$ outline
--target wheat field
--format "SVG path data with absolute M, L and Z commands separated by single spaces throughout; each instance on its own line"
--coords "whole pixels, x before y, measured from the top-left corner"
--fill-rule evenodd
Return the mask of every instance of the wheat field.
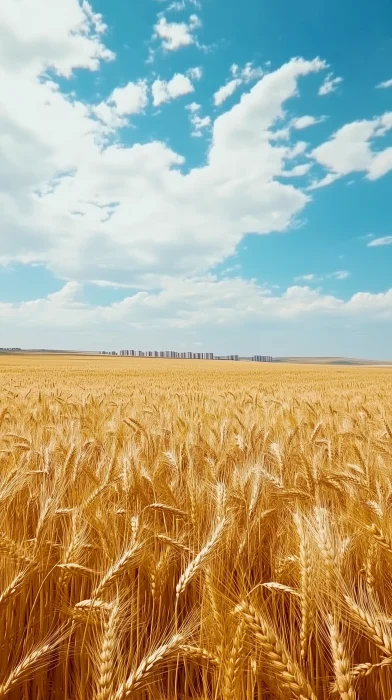
M 63 357 L 2 357 L 0 366 L 0 699 L 165 700 L 272 700 L 277 698 L 390 700 L 392 696 L 392 369 L 284 366 L 239 363 Z

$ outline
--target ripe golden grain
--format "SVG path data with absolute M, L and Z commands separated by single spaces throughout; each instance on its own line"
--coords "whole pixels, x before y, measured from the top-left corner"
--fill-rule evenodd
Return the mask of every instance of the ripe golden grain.
M 324 700 L 332 695 L 347 700 L 389 700 L 392 696 L 392 603 L 391 570 L 392 538 L 392 371 L 387 368 L 318 367 L 73 357 L 1 357 L 0 367 L 0 696 L 12 700 L 126 700 L 207 700 L 280 700 L 286 698 Z

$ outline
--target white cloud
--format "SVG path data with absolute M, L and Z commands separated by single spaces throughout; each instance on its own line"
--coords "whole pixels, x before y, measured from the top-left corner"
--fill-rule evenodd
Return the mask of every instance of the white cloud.
M 256 80 L 261 78 L 263 74 L 263 70 L 258 67 L 254 67 L 252 63 L 248 61 L 242 70 L 237 64 L 233 64 L 230 68 L 230 72 L 233 78 L 227 82 L 214 93 L 213 98 L 215 106 L 219 106 L 235 92 L 240 85 L 244 83 L 246 84 L 253 80 Z
M 93 106 L 92 109 L 93 114 L 111 129 L 116 129 L 126 125 L 128 116 L 142 112 L 148 103 L 148 89 L 147 82 L 142 79 L 137 82 L 129 82 L 125 87 L 116 87 L 107 100 Z
M 189 18 L 189 26 L 193 29 L 200 28 L 202 25 L 202 23 L 199 17 L 195 14 L 191 14 Z
M 392 87 L 392 78 L 385 81 L 381 82 L 376 86 L 377 88 L 386 89 Z
M 210 328 L 216 326 L 239 327 L 265 319 L 276 321 L 310 317 L 357 318 L 369 321 L 392 318 L 392 289 L 382 293 L 358 292 L 346 301 L 334 295 L 324 294 L 307 286 L 291 286 L 279 295 L 254 281 L 233 277 L 220 279 L 211 276 L 197 279 L 163 278 L 159 290 L 153 292 L 141 291 L 120 301 L 104 306 L 93 307 L 81 301 L 83 286 L 74 282 L 69 282 L 59 291 L 44 298 L 20 303 L 0 303 L 0 320 L 8 329 L 16 326 L 40 328 L 45 327 L 68 329 L 83 329 L 93 333 L 98 328 L 109 330 L 114 327 L 142 329 L 164 328 L 168 333 L 172 329 Z
M 190 117 L 190 121 L 192 125 L 193 129 L 192 130 L 191 135 L 195 137 L 199 137 L 203 135 L 204 130 L 211 126 L 211 119 L 208 115 L 203 117 L 202 117 L 197 114 L 192 114 Z
M 331 93 L 336 91 L 337 88 L 340 83 L 344 81 L 342 77 L 333 77 L 333 73 L 329 73 L 326 77 L 324 81 L 320 87 L 318 92 L 319 96 L 323 96 Z
M 203 74 L 203 70 L 200 66 L 196 66 L 187 70 L 187 74 L 191 79 L 195 80 L 199 80 L 201 79 Z
M 167 81 L 156 79 L 152 85 L 153 105 L 158 106 L 163 103 L 168 102 L 177 98 L 193 92 L 194 88 L 188 76 L 180 73 L 176 73 L 171 80 Z
M 322 275 L 317 275 L 313 273 L 302 275 L 294 278 L 296 282 L 320 282 L 327 279 L 344 280 L 350 276 L 350 272 L 344 270 L 340 270 L 331 273 L 327 273 Z
M 382 150 L 373 151 L 371 147 L 371 139 L 375 137 L 382 137 L 392 126 L 392 112 L 370 120 L 357 121 L 345 125 L 338 130 L 330 139 L 313 150 L 311 155 L 316 161 L 330 172 L 320 181 L 312 184 L 311 188 L 315 189 L 329 184 L 340 177 L 355 172 L 365 172 L 369 180 L 375 180 L 392 170 L 392 147 Z
M 108 102 L 115 105 L 116 111 L 119 115 L 129 115 L 141 112 L 147 105 L 148 101 L 147 90 L 148 90 L 146 81 L 142 80 L 135 83 L 130 81 L 126 86 L 115 88 L 110 97 Z
M 312 282 L 318 279 L 316 275 L 312 273 L 308 273 L 310 274 L 306 274 L 299 276 L 295 277 L 295 281 L 298 282 Z
M 369 247 L 377 247 L 381 246 L 392 245 L 392 234 L 391 236 L 387 236 L 376 238 L 370 241 L 367 245 Z
M 241 84 L 243 82 L 238 78 L 236 78 L 231 80 L 221 87 L 214 93 L 213 97 L 215 106 L 219 106 L 229 97 L 230 97 Z
M 181 172 L 184 157 L 159 140 L 125 145 L 118 139 L 107 142 L 107 126 L 96 117 L 93 106 L 62 93 L 55 82 L 42 79 L 41 72 L 49 61 L 43 52 L 46 42 L 41 42 L 37 49 L 43 57 L 34 74 L 16 73 L 0 66 L 2 98 L 6 107 L 0 118 L 1 185 L 0 204 L 2 237 L 0 254 L 10 261 L 22 255 L 43 261 L 55 274 L 72 279 L 98 279 L 139 284 L 151 273 L 190 274 L 207 269 L 230 256 L 247 231 L 266 234 L 287 229 L 306 205 L 308 197 L 299 187 L 279 181 L 281 173 L 296 167 L 304 146 L 301 142 L 290 146 L 273 142 L 274 131 L 283 114 L 285 101 L 297 95 L 297 79 L 324 68 L 322 61 L 293 60 L 260 79 L 234 107 L 217 118 L 213 123 L 198 110 L 192 113 L 198 117 L 193 126 L 196 134 L 212 125 L 211 144 L 205 163 Z M 64 7 L 73 0 L 63 0 Z
M 373 155 L 372 161 L 370 166 L 368 170 L 367 177 L 370 180 L 376 180 L 383 176 L 392 170 L 392 147 L 389 147 L 380 152 Z
M 194 137 L 201 137 L 206 129 L 211 126 L 212 120 L 208 115 L 204 117 L 200 115 L 201 105 L 197 103 L 193 102 L 189 104 L 184 108 L 189 112 L 189 120 L 192 127 L 191 135 Z
M 350 275 L 350 272 L 349 272 L 345 270 L 340 270 L 335 272 L 327 274 L 326 276 L 327 278 L 339 280 L 343 280 L 347 279 Z
M 0 8 L 0 63 L 2 70 L 15 75 L 35 76 L 48 68 L 53 69 L 59 76 L 70 77 L 75 69 L 81 68 L 96 71 L 101 61 L 114 60 L 115 54 L 102 44 L 102 35 L 106 29 L 100 14 L 94 13 L 88 2 L 79 3 L 75 0 L 48 3 L 44 0 L 2 0 Z
M 247 83 L 253 80 L 258 80 L 263 76 L 264 72 L 260 67 L 255 67 L 252 62 L 248 62 L 240 72 L 240 76 L 243 81 Z
M 295 119 L 293 119 L 291 123 L 292 127 L 298 130 L 301 130 L 310 126 L 320 123 L 324 118 L 316 118 L 312 116 L 308 115 L 304 115 Z
M 192 113 L 194 113 L 200 110 L 201 109 L 201 105 L 195 102 L 192 102 L 186 106 L 186 109 Z
M 299 164 L 295 166 L 290 170 L 288 170 L 282 171 L 281 176 L 286 177 L 301 177 L 307 174 L 311 168 L 313 166 L 309 163 L 305 163 L 303 164 Z
M 294 59 L 262 78 L 252 64 L 231 67 L 231 77 L 245 83 L 257 81 L 251 89 L 249 85 L 238 103 L 212 121 L 195 101 L 186 106 L 194 134 L 211 133 L 211 144 L 204 161 L 194 167 L 166 141 L 149 140 L 145 131 L 142 143 L 121 141 L 121 128 L 132 114 L 141 113 L 147 105 L 148 87 L 144 80 L 111 87 L 110 97 L 100 103 L 86 102 L 70 91 L 78 82 L 65 83 L 77 70 L 97 71 L 103 62 L 114 60 L 114 54 L 105 44 L 105 26 L 102 16 L 77 0 L 1 0 L 0 5 L 0 224 L 1 230 L 0 265 L 41 263 L 54 274 L 70 280 L 62 289 L 44 298 L 17 304 L 0 303 L 0 327 L 6 329 L 67 328 L 88 334 L 92 330 L 123 333 L 124 328 L 176 328 L 180 331 L 204 325 L 210 329 L 265 319 L 283 319 L 330 314 L 336 317 L 391 316 L 392 290 L 376 296 L 363 291 L 347 301 L 304 286 L 292 286 L 282 293 L 236 277 L 217 279 L 206 272 L 232 255 L 247 232 L 263 234 L 290 229 L 310 199 L 299 182 L 281 179 L 305 175 L 315 160 L 327 170 L 324 179 L 336 179 L 347 170 L 362 169 L 370 180 L 389 170 L 390 149 L 372 149 L 372 140 L 383 137 L 392 126 L 392 112 L 374 119 L 368 129 L 338 133 L 312 153 L 313 161 L 303 162 L 310 149 L 304 141 L 298 142 L 287 121 L 286 102 L 298 96 L 299 80 L 326 67 L 321 60 Z M 197 42 L 198 17 L 192 14 L 186 23 L 170 23 L 162 16 L 158 21 L 161 33 L 155 36 L 169 52 Z M 84 283 L 109 288 L 142 290 L 115 304 L 92 308 L 83 301 Z M 182 94 L 171 82 L 165 80 L 165 100 Z M 181 76 L 191 82 L 202 77 L 197 66 Z M 345 271 L 329 273 L 330 279 L 344 279 Z M 353 144 L 359 144 L 359 157 Z
M 184 22 L 168 22 L 164 16 L 160 16 L 154 27 L 154 37 L 160 39 L 163 48 L 168 51 L 176 51 L 183 47 L 188 46 L 195 43 L 196 39 L 193 31 L 202 25 L 197 15 L 194 14 L 190 15 L 188 23 Z
M 178 11 L 176 12 L 182 11 L 186 9 L 190 6 L 192 6 L 198 9 L 201 9 L 201 2 L 198 0 L 176 0 L 170 4 L 166 9 L 167 12 L 172 11 Z
M 89 284 L 102 288 L 125 289 L 133 289 L 135 285 L 129 284 L 116 282 L 105 280 L 91 280 L 90 279 Z
M 388 131 L 392 129 L 392 112 L 385 112 L 382 116 L 375 120 L 375 128 L 374 135 L 377 137 L 384 136 Z
M 331 184 L 337 180 L 338 180 L 340 176 L 338 174 L 334 173 L 329 173 L 319 180 L 315 180 L 309 185 L 307 189 L 310 191 L 322 188 Z

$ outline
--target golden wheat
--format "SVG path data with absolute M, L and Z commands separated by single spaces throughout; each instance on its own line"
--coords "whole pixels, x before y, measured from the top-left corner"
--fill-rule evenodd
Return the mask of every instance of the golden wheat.
M 391 700 L 392 694 L 392 592 L 391 581 L 392 523 L 392 371 L 388 368 L 279 366 L 245 363 L 199 362 L 48 356 L 1 357 L 0 362 L 0 696 L 12 700 L 208 700 L 278 700 L 282 698 Z

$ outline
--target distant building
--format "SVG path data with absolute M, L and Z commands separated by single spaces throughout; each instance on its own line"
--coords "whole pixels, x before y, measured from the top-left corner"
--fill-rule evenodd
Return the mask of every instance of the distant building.
M 180 352 L 172 350 L 161 351 L 155 350 L 138 351 L 134 350 L 124 349 L 118 352 L 114 351 L 98 351 L 98 355 L 104 355 L 115 356 L 119 355 L 123 357 L 143 357 L 154 358 L 177 359 L 215 360 L 238 361 L 240 358 L 238 354 L 234 354 L 217 356 L 210 352 L 200 352 L 182 351 Z M 273 362 L 272 356 L 262 355 L 254 355 L 250 357 L 241 357 L 241 359 L 256 362 Z M 16 351 L 21 350 L 18 348 L 0 348 L 0 351 Z

